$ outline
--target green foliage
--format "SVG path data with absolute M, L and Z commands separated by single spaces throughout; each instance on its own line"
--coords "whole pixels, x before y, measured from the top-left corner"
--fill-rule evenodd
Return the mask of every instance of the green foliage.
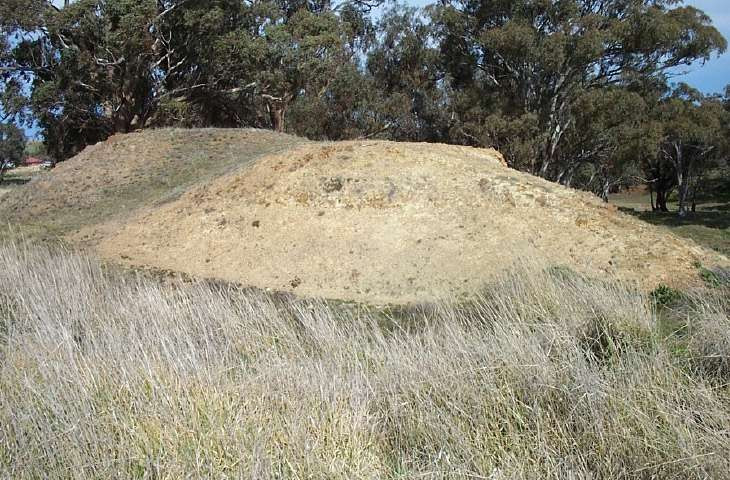
M 565 134 L 564 149 L 571 153 L 561 163 L 558 180 L 567 185 L 575 183 L 592 190 L 606 202 L 612 188 L 623 183 L 638 170 L 637 160 L 649 154 L 655 146 L 651 140 L 646 120 L 648 108 L 641 95 L 624 88 L 610 86 L 600 89 L 588 89 L 576 99 L 575 116 L 575 128 Z
M 45 146 L 42 141 L 35 140 L 31 140 L 26 143 L 25 148 L 25 155 L 30 156 L 38 157 L 42 157 L 47 154 Z
M 658 307 L 666 307 L 671 305 L 675 303 L 682 298 L 681 292 L 664 284 L 661 284 L 651 292 L 650 295 L 651 298 Z
M 656 154 L 645 158 L 643 165 L 644 175 L 649 178 L 652 189 L 657 195 L 656 210 L 667 211 L 666 203 L 675 190 L 678 201 L 678 210 L 681 217 L 687 215 L 698 196 L 702 196 L 707 173 L 721 164 L 728 153 L 727 135 L 730 118 L 725 106 L 725 100 L 717 96 L 705 96 L 685 84 L 681 84 L 657 103 L 650 113 L 651 123 L 656 144 Z
M 380 35 L 379 41 L 369 53 L 367 60 L 367 73 L 372 76 L 377 95 L 375 109 L 381 115 L 385 136 L 392 139 L 418 141 L 449 141 L 448 92 L 436 81 L 443 75 L 440 68 L 440 55 L 434 44 L 435 40 L 432 26 L 424 16 L 415 9 L 396 5 L 384 13 L 378 24 Z
M 579 280 L 583 280 L 585 278 L 583 276 L 571 268 L 567 266 L 563 265 L 555 265 L 547 268 L 546 271 L 550 276 L 558 280 L 563 282 L 567 282 Z
M 61 160 L 114 133 L 161 126 L 222 127 L 252 126 L 294 133 L 317 139 L 375 138 L 452 143 L 499 148 L 510 165 L 567 185 L 593 191 L 606 199 L 610 191 L 642 175 L 656 192 L 658 209 L 666 208 L 666 198 L 677 190 L 683 213 L 702 185 L 703 172 L 728 151 L 730 97 L 704 97 L 683 85 L 671 92 L 664 74 L 674 68 L 725 51 L 727 43 L 704 13 L 673 0 L 532 0 L 506 1 L 446 0 L 420 10 L 397 4 L 390 5 L 375 21 L 367 1 L 264 0 L 256 3 L 233 0 L 78 0 L 59 10 L 40 0 L 12 0 L 0 10 L 1 109 L 17 121 L 36 121 L 42 129 L 48 153 Z
M 7 164 L 12 163 L 18 164 L 22 161 L 25 148 L 25 137 L 21 129 L 14 124 L 10 123 L 0 123 L 0 173 L 5 170 Z
M 703 13 L 691 7 L 672 8 L 674 1 L 637 1 L 628 6 L 621 0 L 598 2 L 575 0 L 557 2 L 529 0 L 491 2 L 487 5 L 471 0 L 451 0 L 434 9 L 434 19 L 439 29 L 442 49 L 449 52 L 447 67 L 457 84 L 480 90 L 482 95 L 500 115 L 513 119 L 529 114 L 535 115 L 541 135 L 537 138 L 536 159 L 531 166 L 534 173 L 556 180 L 564 174 L 563 157 L 575 162 L 593 162 L 600 152 L 582 159 L 566 150 L 572 130 L 579 131 L 582 126 L 576 121 L 581 109 L 580 101 L 588 90 L 613 86 L 630 87 L 639 80 L 654 77 L 677 65 L 688 63 L 726 48 L 726 42 Z M 489 105 L 483 101 L 482 110 L 490 111 Z
M 721 269 L 713 270 L 707 268 L 700 264 L 697 264 L 699 277 L 704 281 L 707 286 L 716 288 L 724 286 L 730 285 L 730 271 Z

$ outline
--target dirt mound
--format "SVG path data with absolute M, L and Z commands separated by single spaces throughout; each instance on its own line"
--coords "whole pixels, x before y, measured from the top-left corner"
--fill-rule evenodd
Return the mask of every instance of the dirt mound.
M 727 259 L 610 208 L 591 195 L 574 191 L 507 168 L 496 151 L 453 146 L 369 141 L 332 143 L 315 143 L 266 131 L 212 129 L 194 130 L 164 129 L 112 137 L 0 199 L 0 222 L 39 226 L 83 246 L 91 246 L 107 259 L 135 266 L 146 266 L 307 295 L 375 302 L 417 302 L 473 292 L 518 261 L 565 267 L 595 277 L 616 276 L 652 289 L 660 283 L 681 287 L 698 281 L 697 264 L 730 266 Z
M 132 265 L 145 265 L 306 295 L 374 302 L 415 302 L 474 292 L 516 262 L 543 261 L 595 277 L 616 276 L 650 289 L 661 283 L 682 286 L 698 281 L 697 262 L 707 265 L 728 264 L 728 259 L 616 211 L 589 194 L 574 191 L 507 168 L 496 151 L 453 146 L 369 141 L 328 144 L 305 143 L 279 154 L 265 156 L 245 168 L 201 184 L 172 201 L 139 212 L 129 222 L 111 229 L 86 228 L 78 236 L 101 236 L 97 249 L 104 257 Z

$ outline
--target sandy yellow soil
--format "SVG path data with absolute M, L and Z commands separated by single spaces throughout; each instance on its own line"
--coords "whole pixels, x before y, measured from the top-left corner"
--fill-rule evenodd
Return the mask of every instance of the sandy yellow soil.
M 590 194 L 574 191 L 506 167 L 497 151 L 454 146 L 370 141 L 334 143 L 302 143 L 282 152 L 262 157 L 248 166 L 200 183 L 172 201 L 140 209 L 128 219 L 90 225 L 71 235 L 75 238 L 96 238 L 95 247 L 104 258 L 135 266 L 149 266 L 310 296 L 382 303 L 418 302 L 472 294 L 506 269 L 523 262 L 565 267 L 596 278 L 617 277 L 651 290 L 661 283 L 682 287 L 698 281 L 697 265 L 730 265 L 727 258 L 614 210 Z

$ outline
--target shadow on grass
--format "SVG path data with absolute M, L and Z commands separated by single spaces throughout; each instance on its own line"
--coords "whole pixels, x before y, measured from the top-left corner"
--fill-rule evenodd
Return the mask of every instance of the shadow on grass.
M 23 185 L 27 183 L 31 180 L 30 178 L 16 177 L 4 177 L 0 182 L 0 186 L 18 186 Z
M 723 212 L 729 215 L 730 217 L 730 203 L 725 203 L 727 204 L 716 205 L 705 207 L 703 207 L 707 210 L 715 212 Z
M 704 187 L 701 192 L 698 192 L 697 201 L 701 203 L 706 202 L 730 202 L 730 176 L 728 170 L 725 170 L 712 178 L 706 179 Z
M 622 212 L 630 214 L 648 223 L 670 227 L 691 226 L 700 226 L 717 229 L 726 229 L 730 228 L 730 203 L 727 204 L 704 207 L 706 210 L 699 211 L 690 213 L 685 217 L 680 218 L 676 212 L 665 212 L 637 211 L 631 208 L 619 207 Z
M 679 236 L 692 239 L 697 243 L 725 255 L 730 256 L 730 203 L 712 206 L 703 206 L 702 210 L 689 214 L 681 219 L 676 212 L 665 212 L 637 211 L 631 208 L 618 208 L 624 212 L 630 214 L 650 224 L 669 228 L 672 232 Z

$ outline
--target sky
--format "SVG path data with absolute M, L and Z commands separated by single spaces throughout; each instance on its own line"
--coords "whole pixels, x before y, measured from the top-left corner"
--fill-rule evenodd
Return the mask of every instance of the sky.
M 674 78 L 673 83 L 685 82 L 707 94 L 724 92 L 725 86 L 730 84 L 730 51 L 719 57 L 715 56 L 705 63 L 699 62 L 691 66 L 681 69 Z M 711 17 L 715 27 L 730 41 L 730 0 L 685 0 L 685 4 L 693 6 L 702 10 Z M 432 2 L 435 0 L 406 0 L 406 3 L 420 7 Z M 25 134 L 35 138 L 39 133 L 34 129 L 28 129 Z M 62 5 L 64 0 L 52 0 L 55 4 Z
M 706 93 L 723 92 L 726 85 L 730 84 L 730 52 L 727 52 L 719 58 L 713 58 L 703 66 L 698 64 L 690 67 L 688 73 L 676 79 L 676 81 L 684 81 Z M 691 0 L 686 3 L 702 10 L 712 18 L 714 26 L 730 41 L 730 0 Z

